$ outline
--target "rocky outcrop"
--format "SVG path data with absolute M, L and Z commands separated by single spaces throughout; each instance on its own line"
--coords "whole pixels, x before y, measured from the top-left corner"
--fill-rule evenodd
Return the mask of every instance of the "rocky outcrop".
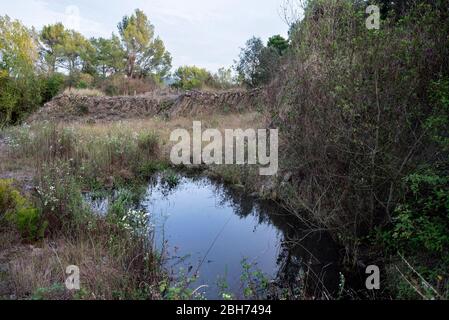
M 27 122 L 47 120 L 52 122 L 91 121 L 113 121 L 127 119 L 138 119 L 157 116 L 171 117 L 188 116 L 217 113 L 239 112 L 253 110 L 264 101 L 264 90 L 255 89 L 250 91 L 231 91 L 216 93 L 211 92 L 191 91 L 182 94 L 159 97 L 142 95 L 138 96 L 96 97 L 73 95 L 59 95 L 30 117 Z

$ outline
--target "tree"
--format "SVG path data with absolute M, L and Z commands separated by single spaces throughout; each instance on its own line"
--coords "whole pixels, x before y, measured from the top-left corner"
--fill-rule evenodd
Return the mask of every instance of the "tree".
M 35 70 L 38 57 L 37 43 L 32 32 L 16 20 L 12 20 L 7 16 L 0 16 L 0 125 L 17 122 L 23 114 L 30 111 L 40 103 L 40 90 L 39 83 L 35 75 Z
M 276 35 L 270 38 L 269 39 L 267 45 L 268 48 L 272 48 L 276 50 L 279 55 L 282 56 L 289 47 L 289 43 L 286 39 L 279 35 Z
M 264 48 L 264 45 L 261 39 L 256 37 L 253 37 L 247 41 L 245 47 L 241 49 L 241 51 L 238 62 L 236 68 L 239 76 L 239 80 L 245 84 L 250 87 L 255 87 L 259 85 L 257 82 L 256 75 L 258 71 L 258 67 L 260 63 L 260 57 L 261 53 Z
M 45 66 L 45 69 L 51 74 L 56 73 L 57 63 L 61 61 L 63 54 L 63 48 L 67 34 L 64 26 L 61 22 L 57 24 L 44 26 L 42 30 L 39 35 L 40 43 L 40 54 Z
M 254 82 L 258 85 L 262 85 L 269 84 L 271 80 L 275 77 L 279 70 L 281 56 L 276 48 L 270 47 L 266 47 L 262 49 L 259 58 L 259 64 L 256 69 L 254 76 Z
M 211 74 L 205 69 L 194 66 L 183 66 L 178 68 L 175 72 L 174 76 L 175 80 L 174 87 L 180 88 L 186 90 L 199 89 L 203 87 L 210 78 L 211 80 Z
M 123 71 L 125 67 L 125 62 L 126 56 L 124 51 L 121 45 L 120 40 L 117 36 L 113 34 L 111 39 L 99 38 L 98 39 L 92 38 L 91 43 L 95 51 L 95 59 L 94 64 L 97 71 L 104 79 L 109 75 L 111 75 Z
M 8 16 L 0 17 L 0 68 L 6 71 L 11 76 L 16 78 L 28 75 L 29 73 L 34 71 L 35 66 L 38 56 L 37 46 L 30 31 L 17 20 L 12 21 Z
M 144 76 L 155 73 L 165 75 L 171 67 L 171 56 L 166 50 L 161 38 L 154 39 L 154 28 L 143 11 L 137 9 L 133 15 L 129 16 L 124 16 L 122 20 L 118 25 L 119 33 L 126 52 L 126 73 L 128 77 L 133 77 L 137 74 Z
M 66 34 L 65 40 L 63 44 L 62 53 L 62 67 L 69 71 L 69 74 L 72 75 L 83 68 L 84 63 L 92 52 L 92 47 L 90 43 L 83 35 L 78 32 L 73 30 L 69 30 Z
M 217 74 L 216 72 L 213 76 L 214 85 L 220 89 L 228 89 L 234 86 L 235 84 L 232 74 L 232 69 L 230 68 L 223 68 L 225 67 L 218 69 Z
M 250 87 L 258 87 L 269 83 L 277 73 L 280 62 L 281 52 L 285 51 L 286 40 L 279 36 L 275 36 L 270 39 L 266 48 L 261 39 L 254 37 L 247 41 L 245 48 L 242 48 L 239 61 L 236 68 L 241 82 Z
M 151 44 L 142 57 L 139 63 L 140 69 L 140 75 L 144 77 L 152 75 L 156 77 L 160 81 L 164 78 L 169 74 L 171 68 L 172 58 L 170 52 L 166 51 L 165 46 L 162 40 L 158 36 Z

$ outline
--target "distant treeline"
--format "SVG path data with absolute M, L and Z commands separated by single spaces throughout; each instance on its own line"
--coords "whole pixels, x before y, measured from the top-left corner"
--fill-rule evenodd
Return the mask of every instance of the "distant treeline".
M 86 89 L 91 88 L 98 89 L 108 95 L 126 95 L 143 93 L 165 84 L 184 90 L 199 89 L 227 89 L 237 86 L 246 85 L 252 87 L 268 83 L 279 64 L 279 58 L 288 46 L 288 41 L 279 36 L 271 38 L 266 49 L 260 39 L 254 38 L 247 43 L 247 47 L 243 49 L 237 66 L 238 76 L 234 75 L 232 68 L 221 68 L 214 74 L 207 70 L 196 66 L 181 66 L 171 75 L 172 57 L 161 38 L 155 36 L 154 27 L 142 10 L 137 9 L 132 15 L 123 17 L 117 27 L 118 34 L 112 33 L 111 38 L 86 38 L 79 32 L 67 29 L 62 23 L 47 25 L 39 31 L 25 27 L 22 23 L 7 16 L 0 16 L 0 125 L 19 122 L 28 114 L 66 88 Z

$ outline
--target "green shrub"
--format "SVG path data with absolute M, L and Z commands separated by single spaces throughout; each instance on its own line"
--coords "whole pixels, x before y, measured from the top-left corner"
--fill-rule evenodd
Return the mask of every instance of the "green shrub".
M 436 151 L 431 160 L 427 161 L 425 168 L 410 174 L 404 179 L 405 185 L 405 195 L 395 208 L 392 227 L 388 234 L 387 241 L 388 246 L 403 252 L 428 256 L 435 255 L 444 255 L 449 256 L 449 166 L 448 156 L 449 146 L 447 132 L 449 125 L 449 82 L 446 78 L 432 83 L 431 89 L 432 111 L 424 122 L 428 134 L 427 139 L 427 145 Z
M 12 186 L 13 181 L 9 179 L 0 179 L 0 217 L 3 217 L 11 212 L 15 212 L 18 207 L 24 207 L 26 204 L 26 199 L 21 196 L 19 192 Z
M 12 185 L 12 180 L 8 180 L 0 179 L 0 225 L 4 225 L 6 223 L 14 225 L 25 240 L 36 240 L 43 237 L 47 227 L 47 222 L 43 220 L 40 210 L 33 207 Z
M 30 75 L 26 78 L 20 78 L 18 79 L 12 78 L 4 71 L 0 69 L 0 125 L 9 124 L 15 124 L 24 119 L 27 115 L 36 110 L 36 109 L 42 102 L 40 83 L 37 77 L 33 75 Z
M 135 199 L 133 194 L 130 190 L 126 189 L 120 189 L 115 196 L 115 199 L 111 205 L 109 209 L 109 215 L 111 218 L 120 220 L 125 216 L 127 211 L 131 208 L 133 207 Z
M 56 73 L 41 79 L 42 84 L 43 82 L 42 95 L 42 101 L 43 103 L 47 102 L 51 100 L 57 95 L 63 91 L 65 82 L 65 78 L 64 74 Z
M 392 230 L 389 233 L 389 246 L 401 251 L 416 254 L 436 255 L 449 254 L 449 178 L 446 176 L 441 176 L 429 171 L 419 174 L 415 174 L 411 175 L 405 179 L 408 192 L 403 202 L 396 207 Z
M 174 74 L 175 80 L 173 87 L 186 90 L 200 89 L 204 87 L 209 80 L 212 79 L 212 75 L 205 69 L 194 66 L 181 66 L 176 70 Z
M 35 208 L 28 208 L 19 208 L 16 212 L 12 219 L 23 238 L 29 240 L 34 240 L 39 239 L 44 237 L 46 230 L 48 226 L 48 222 L 43 220 L 40 210 Z
M 0 70 L 0 127 L 10 123 L 13 116 L 13 112 L 17 103 L 18 99 L 17 93 L 14 89 L 12 80 L 9 78 L 8 73 L 4 70 Z
M 33 292 L 31 296 L 31 300 L 52 300 L 61 299 L 61 297 L 63 297 L 67 295 L 67 290 L 62 284 L 58 283 L 54 284 L 50 287 L 46 288 L 38 288 Z
M 393 271 L 391 276 L 392 290 L 398 298 L 415 299 L 425 296 L 430 299 L 435 298 L 447 298 L 449 294 L 449 274 L 446 269 L 449 262 L 449 147 L 447 132 L 449 121 L 449 81 L 442 79 L 435 82 L 430 86 L 431 110 L 427 118 L 423 121 L 427 134 L 424 138 L 426 147 L 433 152 L 423 159 L 422 168 L 416 170 L 403 179 L 405 192 L 395 208 L 392 221 L 385 230 L 380 232 L 380 238 L 385 247 L 394 254 L 399 252 L 406 256 L 417 272 L 411 268 L 403 261 L 393 258 L 395 266 L 399 265 L 406 279 L 398 274 Z M 426 279 L 431 285 L 422 282 L 422 278 Z M 413 287 L 409 283 L 414 283 Z

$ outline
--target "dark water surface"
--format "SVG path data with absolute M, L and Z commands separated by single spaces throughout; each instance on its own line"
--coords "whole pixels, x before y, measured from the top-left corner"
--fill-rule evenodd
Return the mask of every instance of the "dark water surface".
M 242 261 L 251 266 L 251 272 L 259 270 L 280 288 L 290 287 L 292 294 L 295 290 L 293 282 L 298 286 L 308 278 L 309 294 L 313 295 L 315 290 L 323 289 L 323 284 L 331 292 L 336 288 L 338 278 L 336 247 L 326 234 L 301 230 L 298 219 L 290 216 L 281 208 L 272 202 L 260 201 L 206 178 L 192 178 L 182 177 L 179 184 L 170 190 L 161 183 L 161 179 L 148 187 L 146 198 L 141 205 L 151 214 L 151 220 L 155 227 L 156 240 L 159 246 L 166 242 L 171 258 L 169 264 L 176 270 L 198 272 L 199 279 L 193 284 L 192 288 L 204 285 L 209 286 L 201 290 L 208 299 L 222 298 L 219 284 L 224 282 L 228 287 L 226 291 L 233 293 L 235 297 L 243 298 L 243 289 L 248 284 L 241 280 L 243 269 Z
M 167 263 L 174 275 L 198 276 L 197 280 L 190 285 L 191 290 L 206 285 L 199 290 L 207 299 L 221 299 L 223 291 L 232 294 L 234 298 L 245 298 L 244 290 L 248 285 L 248 281 L 242 278 L 243 266 L 250 266 L 251 276 L 255 270 L 264 273 L 262 278 L 258 272 L 256 278 L 270 280 L 269 290 L 263 292 L 261 298 L 269 297 L 278 298 L 302 293 L 310 297 L 334 294 L 338 284 L 339 275 L 337 249 L 328 235 L 322 232 L 313 232 L 301 225 L 299 219 L 290 215 L 278 205 L 269 201 L 259 201 L 243 193 L 205 177 L 187 177 L 183 176 L 175 186 L 169 186 L 159 177 L 149 184 L 146 194 L 139 207 L 149 213 L 149 218 L 154 229 L 157 247 L 164 250 L 168 257 Z M 92 203 L 100 211 L 106 210 L 107 201 Z M 222 289 L 224 283 L 227 289 Z

